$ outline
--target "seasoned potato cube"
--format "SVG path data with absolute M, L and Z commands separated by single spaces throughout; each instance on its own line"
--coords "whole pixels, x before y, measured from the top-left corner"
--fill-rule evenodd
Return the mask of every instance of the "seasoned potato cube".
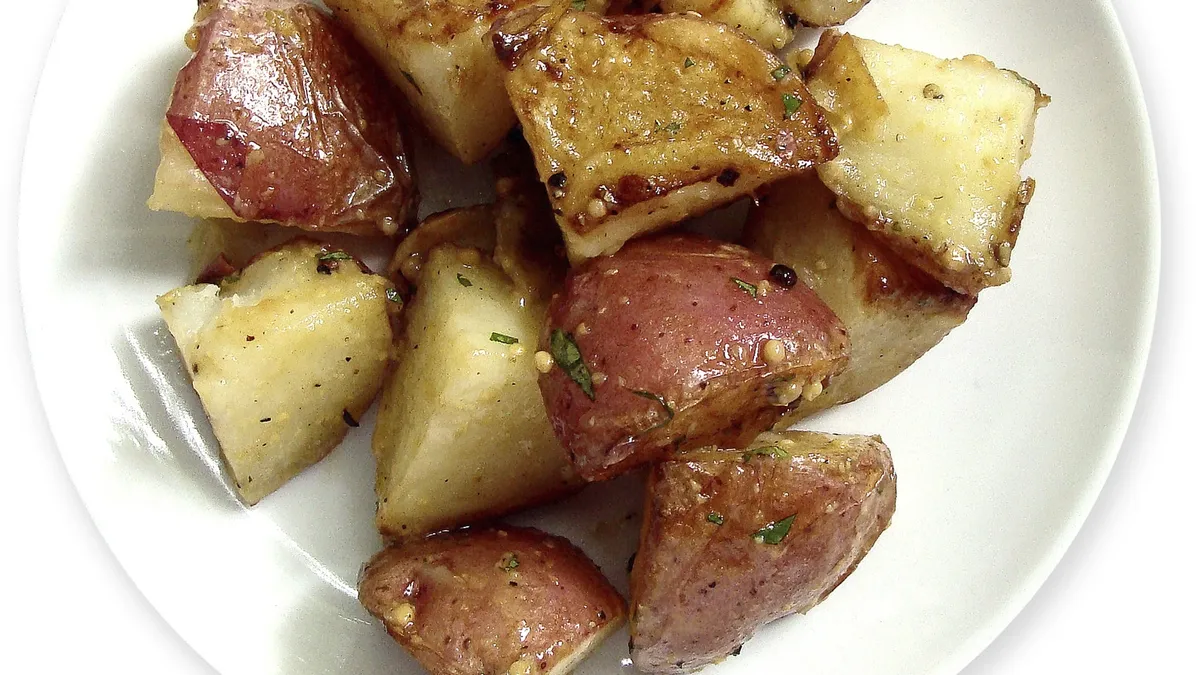
M 778 4 L 773 0 L 663 0 L 659 4 L 663 11 L 670 13 L 697 12 L 706 19 L 722 23 L 739 30 L 760 43 L 772 49 L 781 49 L 791 40 L 793 32 Z
M 798 23 L 809 27 L 820 27 L 841 25 L 856 15 L 871 0 L 777 0 L 780 6 L 788 17 L 789 25 L 794 26 Z
M 516 120 L 503 87 L 502 71 L 489 44 L 484 39 L 489 28 L 503 12 L 531 5 L 536 0 L 519 0 L 501 3 L 488 0 L 327 0 L 327 4 L 377 60 L 413 106 L 434 139 L 464 163 L 475 163 L 497 147 Z M 587 9 L 603 12 L 607 0 L 586 0 Z
M 148 203 L 151 209 L 181 211 L 193 216 L 276 222 L 313 231 L 396 234 L 415 210 L 417 196 L 391 88 L 367 56 L 327 14 L 306 0 L 202 0 L 187 40 L 195 53 L 177 76 L 160 141 L 162 160 L 156 178 L 156 191 Z
M 565 675 L 626 621 L 626 602 L 585 554 L 566 540 L 537 530 L 500 525 L 445 533 L 391 547 L 377 554 L 364 569 L 358 593 L 361 604 L 433 675 Z
M 400 342 L 397 367 L 383 395 L 373 440 L 377 464 L 377 526 L 388 537 L 410 537 L 483 519 L 559 495 L 577 484 L 564 452 L 555 438 L 539 394 L 534 356 L 545 309 L 521 302 L 512 280 L 477 250 L 444 245 L 433 248 L 423 264 L 415 295 L 408 305 L 406 337 Z
M 792 268 L 800 281 L 812 288 L 845 324 L 850 340 L 850 356 L 847 368 L 832 378 L 829 388 L 820 396 L 803 402 L 783 418 L 775 428 L 785 428 L 814 412 L 859 398 L 895 377 L 964 321 L 977 298 L 952 291 L 922 271 L 902 260 L 862 225 L 846 219 L 834 206 L 834 195 L 812 174 L 779 183 L 763 196 L 760 206 L 751 212 L 745 235 L 748 246 L 766 257 Z
M 771 274 L 772 262 L 738 246 L 690 235 L 669 234 L 632 241 L 614 256 L 597 258 L 575 268 L 551 302 L 540 345 L 557 363 L 538 379 L 548 413 L 577 471 L 588 481 L 604 480 L 679 450 L 714 445 L 741 445 L 770 428 L 807 394 L 814 397 L 846 365 L 848 342 L 844 326 L 810 289 L 800 284 L 785 287 Z
M 210 421 L 240 497 L 252 505 L 304 469 L 328 455 L 367 409 L 383 382 L 392 336 L 387 307 L 390 284 L 383 278 L 364 271 L 350 256 L 302 239 L 261 255 L 237 276 L 219 285 L 204 284 L 179 288 L 159 297 L 158 303 Z
M 572 262 L 616 251 L 626 240 L 712 209 L 751 192 L 763 184 L 799 172 L 836 154 L 836 141 L 798 76 L 781 71 L 781 61 L 728 27 L 683 14 L 607 18 L 561 9 L 529 10 L 507 15 L 492 35 L 500 57 L 511 70 L 505 82 L 542 179 L 546 184 Z
M 646 673 L 687 673 L 732 654 L 764 624 L 792 613 L 804 613 L 818 604 L 853 572 L 889 524 L 896 505 L 896 478 L 888 449 L 878 437 L 838 436 L 807 432 L 792 432 L 762 435 L 744 450 L 705 449 L 687 453 L 655 466 L 649 479 L 640 545 L 631 575 L 631 647 L 634 666 Z
M 836 129 L 842 150 L 836 160 L 818 168 L 820 179 L 838 195 L 838 206 L 846 215 L 879 233 L 898 253 L 951 288 L 970 295 L 1010 280 L 1009 263 L 1025 209 L 1033 193 L 1034 181 L 1021 179 L 1020 167 L 1030 154 L 1036 113 L 1050 101 L 1035 84 L 976 55 L 948 61 L 924 53 L 828 31 L 823 37 L 806 73 L 809 86 Z

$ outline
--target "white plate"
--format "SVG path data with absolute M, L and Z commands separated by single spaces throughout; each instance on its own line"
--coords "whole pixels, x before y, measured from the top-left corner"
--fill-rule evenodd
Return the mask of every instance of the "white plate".
M 1014 282 L 984 293 L 969 322 L 894 382 L 866 398 L 813 420 L 810 426 L 832 431 L 882 434 L 895 453 L 900 496 L 894 523 L 854 575 L 809 616 L 785 619 L 761 631 L 740 656 L 708 671 L 717 674 L 803 669 L 812 675 L 957 673 L 1007 624 L 1051 571 L 1083 521 L 1113 463 L 1134 404 L 1149 344 L 1157 285 L 1159 209 L 1150 135 L 1133 67 L 1109 3 L 1092 0 L 876 0 L 850 27 L 858 34 L 946 55 L 979 52 L 1039 83 L 1055 100 L 1040 118 L 1034 158 L 1027 167 L 1039 185 L 1014 256 Z M 139 588 L 195 649 L 222 674 L 416 673 L 416 665 L 370 621 L 353 596 L 358 569 L 380 544 L 372 528 L 372 469 L 366 424 L 328 459 L 249 512 L 238 505 L 220 477 L 213 440 L 154 305 L 154 296 L 185 281 L 187 220 L 143 208 L 157 160 L 156 129 L 176 70 L 187 57 L 181 40 L 195 1 L 117 0 L 71 4 L 49 58 L 30 127 L 19 221 L 22 290 L 35 369 L 51 425 L 71 475 L 102 533 Z M 625 561 L 636 543 L 636 478 L 587 491 L 568 505 L 525 518 L 577 540 L 622 587 Z M 622 670 L 624 636 L 618 636 L 582 667 L 585 674 Z M 434 195 L 442 203 L 478 200 L 482 190 Z

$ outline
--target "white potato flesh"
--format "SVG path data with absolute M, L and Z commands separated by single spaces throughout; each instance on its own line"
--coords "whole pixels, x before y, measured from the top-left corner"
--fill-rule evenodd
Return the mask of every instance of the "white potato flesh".
M 160 128 L 160 146 L 161 160 L 156 172 L 154 190 L 146 205 L 153 211 L 176 211 L 195 218 L 237 219 L 235 214 L 195 162 L 165 119 Z
M 947 286 L 970 295 L 1010 280 L 1009 261 L 1034 184 L 1020 177 L 1022 163 L 1029 157 L 1037 112 L 1050 101 L 1033 83 L 976 55 L 949 60 L 901 47 L 831 32 L 826 32 L 806 73 L 807 84 L 836 130 L 841 149 L 837 158 L 817 169 L 823 182 L 838 195 L 841 210 L 887 238 L 892 247 Z
M 311 241 L 297 241 L 261 255 L 236 278 L 219 287 L 210 283 L 183 287 L 162 295 L 157 301 L 208 417 L 241 499 L 253 505 L 304 469 L 325 457 L 365 412 L 383 383 L 392 339 L 386 296 L 391 286 L 384 278 L 362 271 L 354 260 L 320 260 L 329 250 Z
M 783 48 L 791 39 L 793 32 L 787 25 L 782 12 L 774 0 L 662 0 L 660 4 L 664 12 L 675 13 L 693 11 L 710 20 L 720 22 L 739 30 L 768 48 L 777 50 Z
M 502 69 L 485 34 L 502 12 L 534 4 L 534 0 L 499 3 L 486 0 L 326 0 L 338 20 L 354 34 L 404 94 L 436 141 L 467 165 L 479 161 L 498 146 L 517 120 L 504 89 Z M 587 0 L 587 8 L 601 13 L 607 5 L 607 0 Z
M 373 443 L 377 464 L 377 526 L 386 537 L 412 537 L 494 516 L 559 495 L 576 484 L 564 452 L 554 435 L 539 391 L 534 356 L 545 309 L 521 301 L 522 294 L 499 268 L 476 250 L 443 244 L 433 249 L 423 264 L 416 294 L 406 309 L 406 337 L 399 343 L 397 367 L 383 393 Z

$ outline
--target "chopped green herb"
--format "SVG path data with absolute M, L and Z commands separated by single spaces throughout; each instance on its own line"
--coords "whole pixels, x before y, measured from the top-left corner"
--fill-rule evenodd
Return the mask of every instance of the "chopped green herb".
M 718 525 L 722 525 L 724 522 L 724 518 L 721 514 L 714 512 L 710 512 L 707 516 L 706 520 L 711 523 Z
M 508 345 L 515 344 L 519 342 L 518 338 L 495 332 L 491 332 L 490 341 Z
M 682 126 L 681 122 L 672 122 L 664 125 L 659 121 L 656 120 L 654 131 L 656 132 L 666 131 L 668 134 L 673 135 L 681 130 Z
M 586 0 L 572 0 L 571 4 L 573 9 L 577 11 L 586 11 Z
M 784 79 L 791 71 L 790 67 L 786 65 L 782 65 L 776 69 L 771 72 L 772 77 L 777 81 Z
M 595 400 L 595 396 L 591 374 L 572 335 L 560 329 L 556 329 L 551 333 L 550 344 L 550 353 L 556 364 L 580 387 L 590 400 Z
M 401 73 L 405 78 L 417 91 L 418 95 L 423 95 L 423 92 L 421 88 L 417 83 L 411 73 L 402 70 Z
M 779 545 L 788 534 L 796 517 L 796 513 L 783 519 L 769 524 L 752 535 L 752 539 L 759 544 Z
M 782 94 L 782 99 L 784 107 L 784 115 L 785 119 L 791 118 L 794 113 L 798 111 L 801 106 L 801 100 L 794 95 L 786 92 Z
M 764 446 L 753 448 L 744 453 L 742 458 L 745 463 L 754 457 L 759 456 L 764 456 L 779 459 L 791 457 L 790 453 L 777 446 Z
M 695 65 L 695 61 L 690 57 L 686 57 L 684 63 L 684 68 L 689 68 Z
M 330 252 L 326 252 L 319 255 L 317 259 L 322 262 L 352 260 L 353 256 L 341 251 L 334 251 Z
M 757 298 L 758 290 L 756 286 L 738 278 L 731 278 L 731 281 L 740 289 L 744 291 L 754 298 Z
M 629 390 L 634 394 L 640 397 L 657 402 L 662 407 L 666 414 L 665 418 L 657 424 L 641 433 L 644 434 L 656 430 L 665 426 L 671 422 L 675 416 L 675 412 L 668 402 L 661 396 L 647 391 L 635 390 Z
M 397 289 L 393 288 L 388 288 L 385 292 L 385 296 L 388 301 L 398 304 L 403 304 L 403 299 L 400 293 Z
M 464 287 L 472 287 L 473 285 L 471 281 L 468 278 L 461 274 L 457 274 L 457 279 L 460 284 Z
M 513 571 L 519 567 L 519 561 L 515 553 L 509 553 L 504 556 L 501 562 L 501 568 L 506 571 Z

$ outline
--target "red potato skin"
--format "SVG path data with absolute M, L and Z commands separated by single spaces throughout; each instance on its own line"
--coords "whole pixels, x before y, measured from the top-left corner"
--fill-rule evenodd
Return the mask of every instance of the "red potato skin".
M 631 573 L 632 659 L 639 670 L 649 673 L 686 673 L 734 654 L 760 626 L 787 615 L 812 609 L 850 575 L 889 524 L 896 505 L 896 479 L 889 451 L 877 437 L 847 437 L 849 452 L 829 453 L 821 449 L 832 436 L 791 431 L 780 437 L 807 438 L 789 459 L 757 455 L 746 460 L 742 451 L 702 451 L 657 465 L 649 477 L 640 547 Z M 786 537 L 777 545 L 760 544 L 752 538 L 761 527 L 797 514 Z M 710 514 L 719 514 L 720 524 L 710 522 Z
M 824 382 L 845 367 L 849 345 L 844 326 L 829 308 L 803 283 L 787 289 L 769 277 L 773 262 L 738 246 L 682 233 L 631 242 L 615 255 L 593 259 L 571 272 L 562 291 L 552 298 L 539 349 L 550 350 L 550 334 L 557 328 L 572 334 L 592 375 L 595 401 L 558 366 L 538 379 L 554 430 L 581 476 L 590 481 L 604 480 L 675 451 L 714 445 L 738 448 L 766 430 L 800 400 L 778 405 L 776 389 L 791 382 Z M 769 339 L 782 342 L 787 358 L 768 366 L 762 351 Z M 753 284 L 766 280 L 770 291 L 754 298 L 733 279 Z M 660 402 L 634 392 L 661 396 L 675 414 L 671 420 Z
M 359 599 L 370 613 L 383 621 L 389 633 L 434 675 L 478 675 L 482 673 L 505 673 L 524 659 L 515 669 L 534 674 L 551 672 L 592 638 L 601 637 L 625 622 L 626 603 L 586 555 L 565 539 L 527 528 L 497 526 L 438 534 L 381 551 L 365 567 L 359 586 Z M 397 607 L 407 603 L 412 608 L 411 621 L 400 623 L 393 614 Z M 517 563 L 514 569 L 505 569 L 505 563 L 513 554 Z
M 178 75 L 166 119 L 201 171 L 240 219 L 273 221 L 310 230 L 394 234 L 406 224 L 415 210 L 416 192 L 401 133 L 397 105 L 389 86 L 366 55 L 327 15 L 303 0 L 206 0 L 201 3 L 193 33 L 198 49 Z

